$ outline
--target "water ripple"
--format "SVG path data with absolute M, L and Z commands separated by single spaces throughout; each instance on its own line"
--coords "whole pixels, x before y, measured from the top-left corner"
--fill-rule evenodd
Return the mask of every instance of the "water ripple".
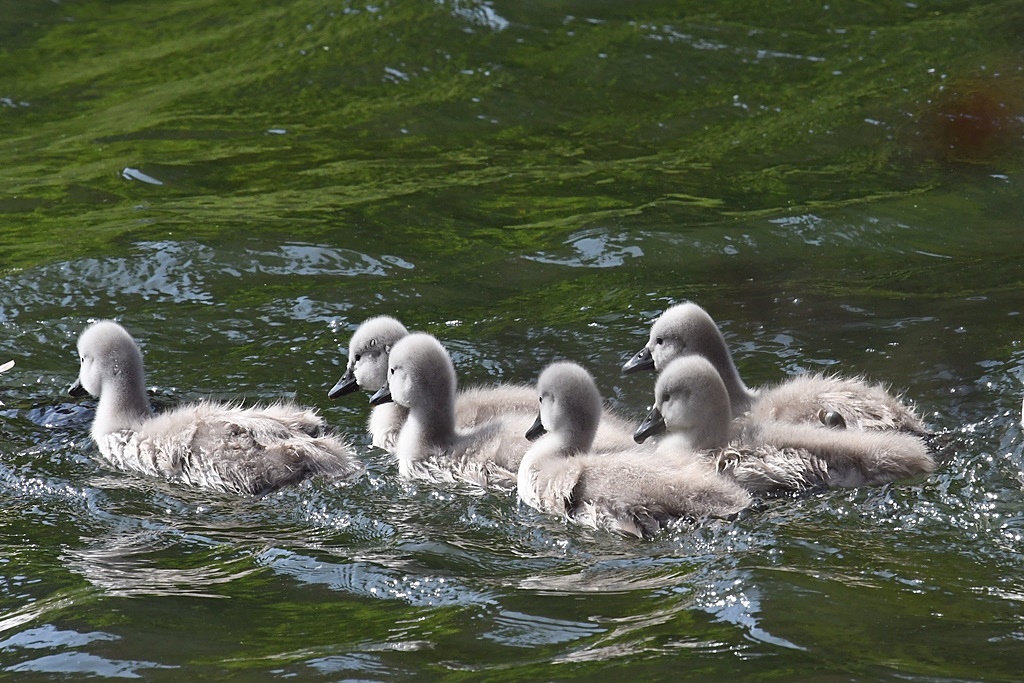
M 80 674 L 108 678 L 144 678 L 142 671 L 154 669 L 175 669 L 179 667 L 141 661 L 116 660 L 84 652 L 64 652 L 25 661 L 6 667 L 4 670 L 16 673 L 35 673 L 58 674 L 64 676 L 72 674 Z
M 642 257 L 644 253 L 640 247 L 633 244 L 634 240 L 628 233 L 610 234 L 601 229 L 590 229 L 573 234 L 563 243 L 567 248 L 549 251 L 542 251 L 533 255 L 524 255 L 524 258 L 541 263 L 573 267 L 596 268 L 609 268 L 621 266 L 629 259 Z
M 266 550 L 256 558 L 259 563 L 285 575 L 290 576 L 306 584 L 327 586 L 332 589 L 371 598 L 399 600 L 417 606 L 453 606 L 482 605 L 490 602 L 494 599 L 486 593 L 474 590 L 458 579 L 451 576 L 435 576 L 402 572 L 382 567 L 368 561 L 357 561 L 341 563 L 280 548 Z
M 283 244 L 274 250 L 247 250 L 238 263 L 240 270 L 280 276 L 303 276 L 336 275 L 340 276 L 369 275 L 381 276 L 391 273 L 393 268 L 390 263 L 352 250 L 327 247 L 322 245 L 297 243 Z
M 217 593 L 217 587 L 242 579 L 256 571 L 247 553 L 230 550 L 217 544 L 197 550 L 189 547 L 198 540 L 194 535 L 185 543 L 177 534 L 158 529 L 144 528 L 133 530 L 113 530 L 106 538 L 90 539 L 87 547 L 66 549 L 63 558 L 69 568 L 109 595 L 121 596 L 174 595 L 206 598 L 227 597 L 224 593 Z M 195 566 L 187 567 L 166 567 L 169 554 L 176 565 L 186 561 Z

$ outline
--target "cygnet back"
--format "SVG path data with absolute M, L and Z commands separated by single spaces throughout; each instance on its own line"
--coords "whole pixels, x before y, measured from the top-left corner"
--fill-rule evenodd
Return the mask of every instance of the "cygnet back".
M 773 421 L 819 426 L 824 422 L 833 427 L 833 422 L 845 429 L 854 430 L 894 430 L 923 435 L 928 431 L 914 410 L 882 385 L 868 382 L 861 378 L 848 378 L 818 374 L 808 374 L 791 378 L 773 386 L 763 388 L 751 407 L 749 415 L 753 422 Z

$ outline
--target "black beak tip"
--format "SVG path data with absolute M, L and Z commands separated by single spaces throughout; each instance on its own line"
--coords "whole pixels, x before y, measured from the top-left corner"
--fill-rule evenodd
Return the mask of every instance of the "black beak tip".
M 525 437 L 528 441 L 535 441 L 546 433 L 546 429 L 544 427 L 540 416 L 538 416 L 535 421 L 528 431 L 526 432 Z
M 391 402 L 393 401 L 390 389 L 387 385 L 385 385 L 370 397 L 370 405 L 376 406 Z
M 621 370 L 623 374 L 630 374 L 646 370 L 654 370 L 654 361 L 650 350 L 645 346 L 623 365 Z
M 68 395 L 75 398 L 79 398 L 84 396 L 88 393 L 82 385 L 80 380 L 77 380 L 68 387 L 67 391 Z
M 328 398 L 333 399 L 355 392 L 358 388 L 358 384 L 353 376 L 346 372 L 328 393 Z
M 657 408 L 652 408 L 642 423 L 635 431 L 633 437 L 637 444 L 641 444 L 648 438 L 654 435 L 659 434 L 665 431 L 666 427 L 663 416 Z

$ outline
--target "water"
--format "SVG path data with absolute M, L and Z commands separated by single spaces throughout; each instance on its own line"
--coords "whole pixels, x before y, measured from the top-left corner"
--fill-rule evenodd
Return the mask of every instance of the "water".
M 0 676 L 21 680 L 140 677 L 151 680 L 643 679 L 744 680 L 1017 680 L 1024 658 L 1024 444 L 1019 413 L 1024 384 L 1021 228 L 1022 12 L 1018 3 L 797 4 L 445 3 L 241 2 L 215 5 L 172 0 L 162 3 L 8 3 L 0 14 L 0 155 L 0 362 L 15 359 L 0 393 Z M 617 372 L 661 309 L 685 297 L 698 301 L 720 322 L 747 383 L 758 385 L 809 369 L 861 373 L 906 392 L 945 441 L 937 474 L 888 486 L 765 501 L 736 521 L 681 525 L 646 543 L 577 528 L 518 507 L 512 497 L 403 481 L 363 433 L 367 397 L 325 398 L 343 368 L 346 341 L 361 319 L 385 312 L 438 335 L 452 351 L 463 384 L 533 380 L 550 360 L 572 357 L 589 367 L 609 402 L 637 419 L 649 402 L 653 378 Z M 317 481 L 255 501 L 212 495 L 105 470 L 91 460 L 91 401 L 73 402 L 63 391 L 76 374 L 75 340 L 88 319 L 117 316 L 140 341 L 158 406 L 208 396 L 252 402 L 288 398 L 316 407 L 356 441 L 368 472 L 350 483 Z

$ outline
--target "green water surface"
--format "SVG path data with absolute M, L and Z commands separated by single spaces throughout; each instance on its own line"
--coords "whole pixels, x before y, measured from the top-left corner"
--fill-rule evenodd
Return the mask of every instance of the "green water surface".
M 1024 381 L 1022 204 L 1024 112 L 1024 5 L 1018 2 L 389 2 L 81 2 L 0 2 L 0 361 L 16 360 L 0 386 L 0 679 L 33 680 L 141 677 L 148 680 L 600 680 L 1017 681 L 1024 664 L 1024 439 L 1019 422 Z M 569 357 L 589 367 L 609 403 L 636 419 L 651 401 L 652 376 L 620 376 L 618 366 L 644 343 L 652 318 L 685 297 L 702 303 L 720 323 L 747 383 L 758 386 L 808 369 L 867 375 L 905 392 L 942 438 L 938 473 L 888 486 L 767 500 L 735 521 L 679 526 L 646 543 L 569 526 L 518 506 L 513 496 L 400 481 L 389 457 L 368 445 L 365 395 L 329 402 L 325 393 L 343 371 L 345 347 L 359 321 L 384 312 L 439 336 L 452 352 L 463 383 L 532 382 L 549 361 Z M 140 340 L 157 406 L 208 396 L 252 402 L 289 398 L 316 407 L 355 442 L 368 472 L 347 484 L 318 481 L 255 501 L 216 496 L 102 469 L 91 457 L 92 401 L 73 402 L 63 391 L 78 371 L 73 343 L 89 319 L 115 316 Z

